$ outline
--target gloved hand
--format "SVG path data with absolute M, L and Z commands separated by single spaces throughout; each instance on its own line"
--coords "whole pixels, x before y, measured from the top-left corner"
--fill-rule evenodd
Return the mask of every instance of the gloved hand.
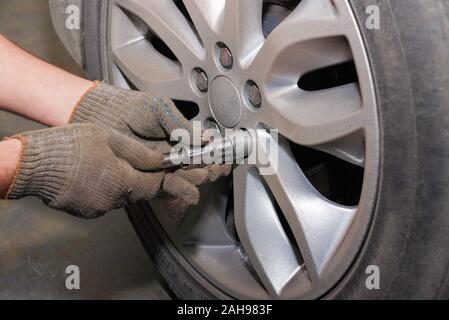
M 84 218 L 96 218 L 111 210 L 123 207 L 141 200 L 148 200 L 155 197 L 162 191 L 179 200 L 190 205 L 196 204 L 200 198 L 196 186 L 216 177 L 218 173 L 204 169 L 199 169 L 168 174 L 161 172 L 162 154 L 154 151 L 137 141 L 115 130 L 106 127 L 89 124 L 79 124 L 69 126 L 25 133 L 11 138 L 21 140 L 23 147 L 21 159 L 17 172 L 7 195 L 7 199 L 18 199 L 28 196 L 37 196 L 51 207 Z
M 113 128 L 135 139 L 142 140 L 169 139 L 171 132 L 176 129 L 181 128 L 188 130 L 192 135 L 192 125 L 178 110 L 171 99 L 135 91 L 123 89 L 100 82 L 94 85 L 81 99 L 78 104 L 74 109 L 69 123 L 90 123 L 102 125 Z
M 75 108 L 69 123 L 90 123 L 102 125 L 113 128 L 132 138 L 142 142 L 157 152 L 165 153 L 170 152 L 171 146 L 167 143 L 173 130 L 181 128 L 189 131 L 190 135 L 193 135 L 192 123 L 187 120 L 179 111 L 171 99 L 135 91 L 122 89 L 102 82 L 97 82 L 81 99 Z M 207 181 L 214 181 L 223 176 L 228 176 L 233 168 L 229 165 L 213 165 L 206 168 L 185 173 L 182 169 L 175 175 L 171 174 L 167 176 L 166 181 L 167 185 L 171 185 L 174 192 L 178 184 L 178 194 L 183 194 L 187 191 L 181 183 L 177 184 L 178 176 L 182 176 L 193 181 L 194 185 L 198 186 Z M 199 193 L 196 189 L 194 197 L 199 199 Z

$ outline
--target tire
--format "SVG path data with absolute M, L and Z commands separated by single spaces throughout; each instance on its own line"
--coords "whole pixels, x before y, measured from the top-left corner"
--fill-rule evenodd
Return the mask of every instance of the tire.
M 342 280 L 322 298 L 345 299 L 449 299 L 449 168 L 448 164 L 449 154 L 449 89 L 449 2 L 441 0 L 430 1 L 426 0 L 351 0 L 351 5 L 358 21 L 368 54 L 374 80 L 378 104 L 381 144 L 378 192 L 372 221 L 364 243 L 356 259 Z M 161 275 L 177 298 L 188 299 L 222 299 L 231 298 L 210 283 L 181 257 L 175 250 L 145 203 L 129 209 L 129 215 L 140 237 Z M 101 48 L 106 37 L 103 24 L 107 17 L 106 1 L 85 1 L 85 44 L 88 71 L 91 77 L 108 79 Z M 366 6 L 376 4 L 380 8 L 381 30 L 369 30 L 365 28 Z M 368 276 L 367 268 L 373 265 L 380 268 L 380 290 L 368 290 L 365 284 Z

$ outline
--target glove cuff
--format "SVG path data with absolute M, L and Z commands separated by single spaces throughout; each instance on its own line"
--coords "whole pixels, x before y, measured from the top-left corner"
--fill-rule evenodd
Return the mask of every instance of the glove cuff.
M 70 163 L 69 158 L 73 156 L 69 145 L 74 142 L 68 140 L 67 136 L 63 136 L 49 129 L 16 135 L 9 139 L 19 139 L 22 143 L 22 153 L 15 176 L 7 193 L 6 198 L 12 200 L 19 199 L 28 196 L 36 196 L 43 200 L 47 203 L 53 200 L 63 190 L 67 177 L 67 172 L 71 172 L 67 165 Z
M 69 123 L 101 123 L 117 129 L 115 125 L 117 123 L 117 119 L 124 119 L 126 111 L 130 109 L 135 101 L 136 92 L 118 88 L 102 82 L 96 82 L 86 93 L 80 100 L 74 109 L 69 121 Z

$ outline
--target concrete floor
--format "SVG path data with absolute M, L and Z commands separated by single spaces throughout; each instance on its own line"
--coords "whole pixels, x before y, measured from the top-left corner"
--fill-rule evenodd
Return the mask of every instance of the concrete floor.
M 97 221 L 84 221 L 49 209 L 36 199 L 25 199 L 17 202 L 0 201 L 0 299 L 168 299 L 167 295 L 154 276 L 152 265 L 124 212 L 119 210 Z M 73 61 L 57 38 L 52 28 L 46 0 L 0 0 L 0 32 L 27 50 L 49 62 L 81 76 L 83 72 Z M 20 132 L 41 128 L 42 126 L 14 115 L 0 111 L 0 138 Z M 77 291 L 68 291 L 65 286 L 66 277 L 65 270 L 68 265 L 76 265 L 80 268 L 81 278 L 81 289 Z

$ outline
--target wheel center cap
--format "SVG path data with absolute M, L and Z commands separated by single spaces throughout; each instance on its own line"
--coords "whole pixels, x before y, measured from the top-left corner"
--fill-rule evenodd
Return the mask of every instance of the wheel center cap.
M 209 104 L 213 115 L 216 121 L 218 121 L 223 127 L 230 128 L 237 126 L 241 119 L 242 115 L 242 102 L 240 94 L 237 88 L 231 80 L 223 75 L 214 79 L 209 89 Z

